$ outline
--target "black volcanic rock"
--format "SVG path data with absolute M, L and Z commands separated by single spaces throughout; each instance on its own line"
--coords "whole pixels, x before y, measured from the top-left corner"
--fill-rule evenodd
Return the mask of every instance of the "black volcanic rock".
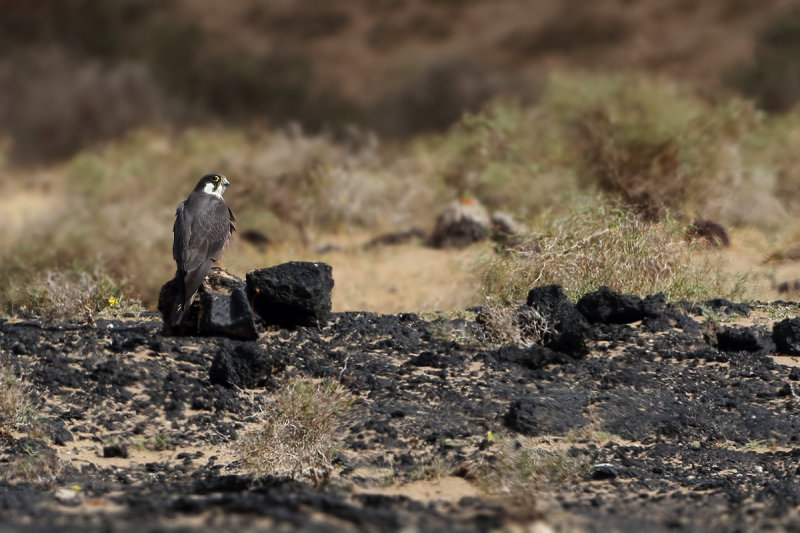
M 772 334 L 772 338 L 775 343 L 778 352 L 791 355 L 800 355 L 800 316 L 793 318 L 788 318 L 774 324 Z
M 324 327 L 271 328 L 252 342 L 215 336 L 184 338 L 163 335 L 161 319 L 99 320 L 92 325 L 8 321 L 0 325 L 0 354 L 26 388 L 40 418 L 28 431 L 38 439 L 0 437 L 0 531 L 55 531 L 67 524 L 83 531 L 150 531 L 181 523 L 201 524 L 197 531 L 243 530 L 342 531 L 491 531 L 522 527 L 512 498 L 491 501 L 480 495 L 444 501 L 409 495 L 391 496 L 374 492 L 389 481 L 404 484 L 442 465 L 468 483 L 477 464 L 491 475 L 504 469 L 541 465 L 560 477 L 549 485 L 568 531 L 668 531 L 676 528 L 694 531 L 796 530 L 799 419 L 796 415 L 799 371 L 760 351 L 716 349 L 738 339 L 748 343 L 767 334 L 761 325 L 729 327 L 716 338 L 659 297 L 653 297 L 641 324 L 597 324 L 584 341 L 591 356 L 576 359 L 546 346 L 498 346 L 474 341 L 469 335 L 482 331 L 479 322 L 462 318 L 427 320 L 412 314 L 334 313 Z M 336 438 L 342 464 L 359 467 L 329 470 L 330 483 L 304 471 L 294 478 L 256 473 L 244 461 L 230 460 L 225 452 L 232 443 L 263 427 L 259 414 L 282 386 L 284 361 L 288 379 L 334 381 L 354 395 L 351 406 L 338 417 Z M 69 460 L 71 450 L 51 446 L 51 432 L 39 424 L 59 419 L 81 447 L 91 443 L 127 442 L 132 460 L 104 460 L 91 453 Z M 533 291 L 531 302 L 550 323 L 569 309 L 558 286 Z M 130 443 L 143 441 L 175 448 L 151 463 L 130 449 Z M 111 501 L 121 509 L 99 518 L 93 505 L 65 509 L 73 501 Z M 544 436 L 559 446 L 542 454 L 523 435 Z M 657 316 L 658 334 L 648 318 Z
M 577 310 L 591 323 L 616 324 L 626 324 L 644 319 L 643 300 L 635 295 L 616 293 L 606 286 L 601 286 L 598 290 L 584 295 L 579 299 L 576 305 Z
M 267 379 L 284 368 L 286 364 L 280 356 L 276 356 L 262 346 L 246 342 L 230 341 L 221 345 L 212 363 L 209 373 L 210 383 L 228 387 L 235 386 L 241 388 L 250 388 L 264 385 Z
M 476 200 L 468 198 L 463 198 L 450 202 L 437 216 L 434 229 L 429 239 L 429 245 L 438 248 L 463 248 L 472 244 L 488 238 L 490 233 L 490 219 L 488 211 Z
M 43 431 L 52 441 L 55 445 L 65 445 L 66 442 L 73 441 L 73 436 L 69 430 L 65 426 L 64 421 L 58 418 L 47 418 L 40 421 L 39 424 Z
M 588 422 L 581 413 L 583 407 L 586 403 L 586 398 L 580 394 L 564 390 L 550 391 L 547 397 L 535 396 L 526 396 L 512 401 L 505 415 L 504 422 L 506 427 L 524 435 L 533 436 L 549 434 L 563 434 L 572 429 L 582 426 Z
M 175 300 L 182 298 L 181 280 L 172 279 L 162 286 L 159 296 L 158 308 L 164 321 L 164 332 L 169 335 L 223 336 L 236 339 L 252 340 L 258 337 L 255 324 L 255 318 L 248 301 L 245 284 L 243 280 L 218 267 L 214 267 L 203 282 L 189 309 L 184 314 L 181 323 L 174 326 L 169 319 Z
M 200 314 L 199 333 L 203 335 L 217 335 L 240 339 L 247 339 L 251 340 L 257 338 L 258 334 L 256 330 L 254 317 L 244 287 L 235 287 L 229 294 L 217 292 L 204 291 L 200 296 L 202 313 Z
M 548 331 L 543 340 L 544 345 L 553 350 L 565 353 L 574 357 L 581 357 L 587 353 L 586 338 L 592 329 L 582 314 L 568 301 L 561 285 L 549 285 L 534 288 L 529 291 L 526 303 L 537 311 L 545 319 Z
M 116 444 L 104 446 L 103 451 L 103 458 L 128 458 L 128 451 L 126 445 Z
M 718 348 L 724 351 L 739 351 L 758 352 L 771 350 L 774 346 L 767 333 L 752 327 L 729 327 L 725 326 L 716 333 Z
M 331 265 L 319 262 L 290 262 L 273 267 L 250 271 L 246 276 L 247 294 L 256 313 L 269 325 L 273 324 L 285 327 L 308 326 L 322 326 L 327 323 L 331 309 L 331 294 L 334 284 Z

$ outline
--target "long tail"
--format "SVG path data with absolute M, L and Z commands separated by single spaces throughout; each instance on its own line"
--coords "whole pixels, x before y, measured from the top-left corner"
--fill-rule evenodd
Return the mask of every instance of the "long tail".
M 183 302 L 177 304 L 174 309 L 172 315 L 172 324 L 176 326 L 181 323 L 184 314 L 190 307 L 193 297 L 213 265 L 213 260 L 207 260 L 196 269 L 187 272 L 180 278 L 182 282 L 183 292 L 183 298 L 179 299 L 176 298 L 176 302 Z
M 180 288 L 181 292 L 173 301 L 173 307 L 170 320 L 173 326 L 177 326 L 181 323 L 187 304 L 185 296 L 185 285 L 184 276 L 178 273 L 176 279 Z

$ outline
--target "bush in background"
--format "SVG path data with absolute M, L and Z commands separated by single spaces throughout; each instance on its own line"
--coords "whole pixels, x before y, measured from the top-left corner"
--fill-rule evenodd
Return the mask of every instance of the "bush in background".
M 501 305 L 524 299 L 531 288 L 539 285 L 558 284 L 574 299 L 603 285 L 618 291 L 644 296 L 661 292 L 670 300 L 699 300 L 722 296 L 741 296 L 741 286 L 718 271 L 715 263 L 702 254 L 698 256 L 685 241 L 683 227 L 674 221 L 647 222 L 635 214 L 602 202 L 581 204 L 566 216 L 545 221 L 542 235 L 532 236 L 518 247 L 486 259 L 481 266 L 483 292 L 490 304 Z

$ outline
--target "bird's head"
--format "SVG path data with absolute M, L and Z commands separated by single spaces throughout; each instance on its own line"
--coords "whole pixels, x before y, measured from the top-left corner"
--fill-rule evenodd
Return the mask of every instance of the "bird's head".
M 206 193 L 215 195 L 221 198 L 225 190 L 230 184 L 226 177 L 220 174 L 210 173 L 202 177 L 196 186 L 195 190 L 202 191 Z

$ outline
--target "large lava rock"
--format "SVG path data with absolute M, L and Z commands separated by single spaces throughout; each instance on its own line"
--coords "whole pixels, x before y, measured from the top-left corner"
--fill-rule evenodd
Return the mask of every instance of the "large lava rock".
M 273 324 L 285 327 L 306 326 L 321 326 L 327 323 L 331 309 L 331 294 L 334 284 L 331 265 L 319 262 L 290 262 L 273 267 L 250 271 L 246 276 L 247 295 L 255 311 L 268 325 Z
M 768 352 L 773 350 L 775 346 L 767 333 L 760 328 L 752 327 L 730 327 L 724 326 L 716 332 L 717 341 L 717 345 L 720 350 L 728 352 L 738 352 L 742 351 L 753 352 Z
M 591 328 L 585 318 L 567 298 L 560 284 L 532 288 L 529 292 L 526 303 L 537 311 L 545 320 L 547 331 L 542 343 L 549 348 L 576 357 L 581 357 L 587 353 L 586 340 L 587 335 L 591 332 Z
M 461 198 L 450 203 L 438 214 L 433 232 L 429 240 L 430 245 L 437 248 L 462 248 L 474 243 L 485 239 L 489 237 L 491 225 L 488 211 L 476 200 L 468 198 Z
M 615 324 L 626 324 L 643 319 L 645 315 L 643 305 L 643 301 L 640 297 L 633 295 L 616 293 L 606 286 L 602 286 L 596 291 L 588 293 L 579 299 L 576 305 L 577 310 L 591 323 Z
M 182 298 L 181 281 L 176 279 L 168 281 L 161 289 L 159 297 L 158 308 L 164 320 L 164 330 L 166 334 L 181 335 L 225 336 L 231 338 L 247 340 L 255 339 L 258 335 L 255 324 L 255 317 L 248 301 L 245 282 L 239 278 L 218 267 L 213 267 L 199 289 L 190 307 L 184 314 L 180 324 L 174 326 L 169 319 L 175 300 Z
M 772 335 L 772 339 L 775 343 L 778 352 L 783 354 L 796 355 L 800 355 L 800 316 L 793 318 L 788 318 L 774 324 Z

